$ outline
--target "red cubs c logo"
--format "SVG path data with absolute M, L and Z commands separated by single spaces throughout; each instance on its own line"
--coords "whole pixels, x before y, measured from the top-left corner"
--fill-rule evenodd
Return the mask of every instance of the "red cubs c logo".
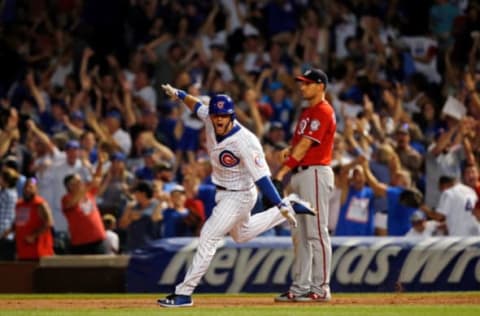
M 236 166 L 240 161 L 240 159 L 234 155 L 231 151 L 225 150 L 226 151 L 222 151 L 219 155 L 219 161 L 222 166 L 229 168 Z
M 218 101 L 216 104 L 217 108 L 222 109 L 223 109 L 224 105 L 224 102 L 222 101 Z

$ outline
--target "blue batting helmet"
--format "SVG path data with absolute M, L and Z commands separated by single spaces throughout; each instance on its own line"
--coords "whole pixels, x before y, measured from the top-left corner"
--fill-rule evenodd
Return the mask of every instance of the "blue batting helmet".
M 231 115 L 233 119 L 235 116 L 234 108 L 234 104 L 232 100 L 228 95 L 223 94 L 219 94 L 212 97 L 209 103 L 209 113 L 210 115 L 214 114 L 219 115 Z

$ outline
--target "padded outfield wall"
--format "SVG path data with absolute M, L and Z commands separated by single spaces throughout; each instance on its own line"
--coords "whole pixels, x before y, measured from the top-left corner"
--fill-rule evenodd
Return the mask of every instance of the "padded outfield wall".
M 480 289 L 480 237 L 459 238 L 453 237 L 442 237 L 423 239 L 401 237 L 391 238 L 379 238 L 371 237 L 353 238 L 333 237 L 332 241 L 333 247 L 331 289 L 335 292 L 382 292 L 405 291 L 467 291 Z M 290 237 L 262 237 L 243 244 L 237 244 L 228 237 L 219 248 L 201 284 L 197 289 L 196 293 L 283 292 L 288 289 L 291 278 L 290 274 L 293 257 Z M 198 238 L 177 238 L 157 241 L 149 247 L 132 254 L 127 269 L 127 292 L 171 292 L 176 284 L 181 281 L 192 259 Z

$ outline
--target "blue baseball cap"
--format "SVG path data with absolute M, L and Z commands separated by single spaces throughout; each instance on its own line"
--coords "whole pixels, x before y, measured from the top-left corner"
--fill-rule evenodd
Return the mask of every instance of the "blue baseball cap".
M 275 91 L 279 89 L 283 88 L 283 84 L 281 82 L 277 81 L 272 81 L 274 82 L 271 82 L 269 86 L 270 90 Z
M 405 134 L 410 134 L 410 127 L 408 123 L 404 123 L 400 125 L 396 128 L 396 133 Z
M 122 113 L 121 115 L 120 111 L 116 110 L 110 110 L 110 111 L 106 113 L 105 117 L 108 118 L 114 118 L 118 120 L 119 121 L 123 120 L 122 119 Z
M 146 148 L 142 150 L 142 156 L 145 157 L 152 156 L 155 152 L 154 148 Z
M 77 111 L 73 111 L 70 115 L 70 118 L 73 120 L 80 120 L 84 121 L 85 120 L 85 116 L 83 112 L 79 110 L 75 110 Z
M 65 150 L 74 149 L 80 149 L 80 143 L 76 140 L 70 140 L 66 143 L 65 148 Z
M 110 158 L 113 161 L 125 161 L 126 159 L 126 155 L 124 153 L 120 152 L 116 152 L 112 154 Z
M 51 106 L 53 106 L 55 105 L 60 107 L 61 108 L 66 111 L 68 107 L 67 102 L 66 104 L 65 100 L 57 98 L 52 98 L 51 101 Z
M 272 121 L 271 123 L 270 121 L 270 126 L 269 131 L 274 130 L 279 130 L 277 129 L 283 130 L 284 128 L 283 123 L 279 121 Z
M 410 220 L 412 222 L 416 222 L 426 220 L 426 216 L 425 213 L 419 210 L 417 210 L 411 215 Z
M 180 185 L 181 184 L 177 184 L 175 185 L 174 185 L 170 191 L 170 193 L 176 192 L 180 192 L 185 193 L 185 189 L 184 186 Z

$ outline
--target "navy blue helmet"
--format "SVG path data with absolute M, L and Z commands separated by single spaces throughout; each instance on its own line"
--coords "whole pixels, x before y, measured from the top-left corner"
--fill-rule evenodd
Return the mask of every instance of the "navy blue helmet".
M 223 94 L 219 94 L 212 97 L 209 103 L 209 115 L 215 114 L 218 115 L 231 115 L 233 120 L 235 116 L 234 106 L 234 102 L 232 100 L 228 95 Z

